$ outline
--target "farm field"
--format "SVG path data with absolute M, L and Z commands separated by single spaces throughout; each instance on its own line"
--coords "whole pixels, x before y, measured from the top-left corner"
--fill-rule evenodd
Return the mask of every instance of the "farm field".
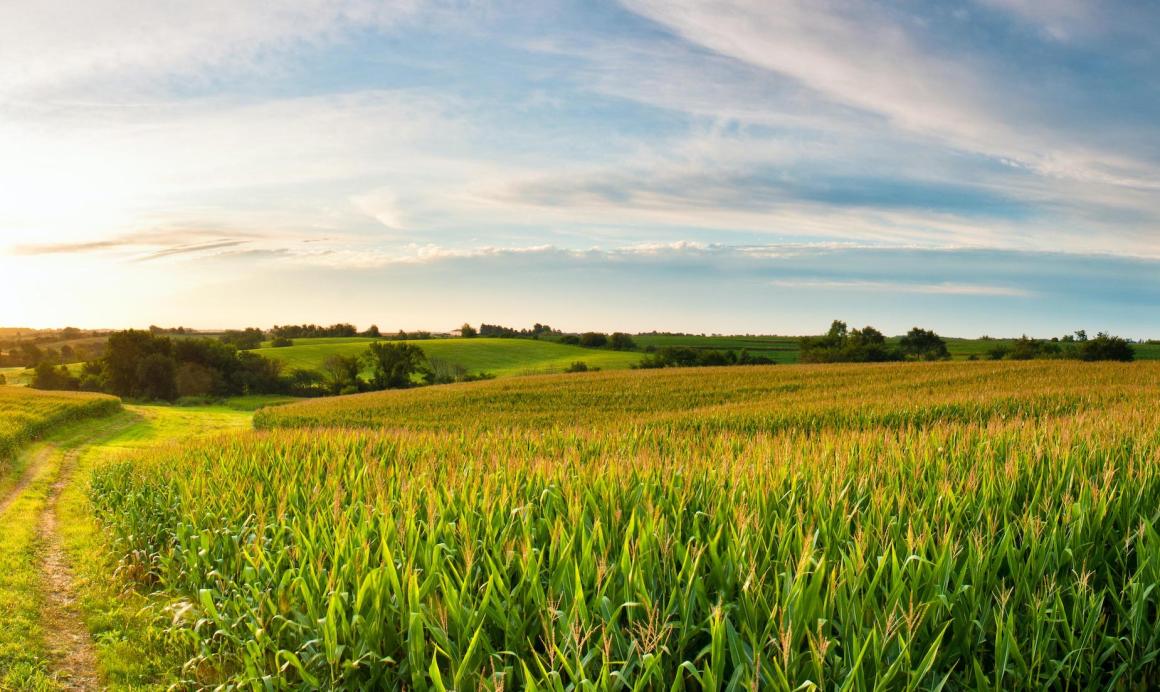
M 407 341 L 422 349 L 427 356 L 463 366 L 471 374 L 485 372 L 500 377 L 518 375 L 560 372 L 576 361 L 583 361 L 590 367 L 605 369 L 624 369 L 639 362 L 643 354 L 586 348 L 538 340 L 485 338 L 465 339 L 454 338 Z M 335 355 L 360 356 L 374 339 L 358 337 L 321 339 L 298 339 L 290 347 L 257 349 L 256 353 L 281 361 L 289 368 L 319 369 L 326 358 Z
M 120 401 L 114 397 L 94 394 L 61 392 L 42 392 L 24 388 L 0 388 L 0 471 L 5 460 L 11 457 L 17 448 L 53 428 L 66 423 L 87 418 L 109 415 L 120 409 Z
M 259 410 L 254 431 L 151 451 L 94 466 L 91 497 L 113 552 L 149 602 L 170 604 L 153 639 L 182 642 L 186 662 L 158 679 L 190 688 L 211 685 L 425 689 L 524 688 L 937 689 L 1149 688 L 1159 683 L 1160 538 L 1155 530 L 1160 502 L 1160 363 L 1101 364 L 1035 361 L 691 369 L 529 377 L 335 398 Z
M 92 468 L 138 450 L 170 445 L 250 427 L 251 414 L 223 409 L 118 405 L 106 415 L 60 422 L 42 433 L 41 440 L 23 449 L 8 467 L 0 464 L 0 630 L 0 690 L 113 689 L 147 689 L 171 678 L 184 659 L 152 638 L 152 614 L 168 605 L 124 589 L 102 527 L 94 521 L 88 490 Z

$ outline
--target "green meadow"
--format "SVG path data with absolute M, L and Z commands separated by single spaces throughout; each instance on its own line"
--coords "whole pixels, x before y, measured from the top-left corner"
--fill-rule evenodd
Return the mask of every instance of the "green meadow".
M 521 339 L 479 338 L 473 339 L 450 338 L 408 341 L 423 350 L 429 359 L 439 359 L 462 366 L 471 374 L 488 373 L 499 377 L 532 374 L 546 374 L 560 372 L 576 361 L 583 361 L 591 368 L 609 369 L 627 369 L 641 360 L 640 352 L 620 352 L 601 349 L 591 349 L 545 341 Z M 359 337 L 346 338 L 297 339 L 290 347 L 256 349 L 256 353 L 282 362 L 289 368 L 319 369 L 327 358 L 335 355 L 360 356 L 374 339 Z
M 451 338 L 408 341 L 421 348 L 428 357 L 461 365 L 471 374 L 488 373 L 498 377 L 559 373 L 575 361 L 583 361 L 591 368 L 606 370 L 628 369 L 640 362 L 647 348 L 686 347 L 701 350 L 745 350 L 756 356 L 763 356 L 779 364 L 798 363 L 800 351 L 799 337 L 782 336 L 732 336 L 641 334 L 633 337 L 640 350 L 634 352 L 584 348 L 545 340 L 486 338 L 465 339 Z M 375 339 L 364 337 L 296 339 L 293 346 L 279 348 L 265 347 L 254 352 L 283 362 L 287 368 L 319 369 L 327 358 L 335 355 L 360 356 Z M 1013 344 L 1015 339 L 977 339 L 945 338 L 952 360 L 967 360 L 972 356 L 985 361 L 992 349 Z M 1160 344 L 1132 344 L 1138 360 L 1160 360 Z M 900 338 L 890 337 L 887 342 L 894 345 Z

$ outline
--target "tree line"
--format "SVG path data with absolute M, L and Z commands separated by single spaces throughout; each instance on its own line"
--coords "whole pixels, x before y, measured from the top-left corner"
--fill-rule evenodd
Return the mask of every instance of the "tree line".
M 1135 359 L 1135 351 L 1126 339 L 1101 332 L 1094 338 L 1089 338 L 1085 330 L 1078 330 L 1072 334 L 1045 340 L 1031 338 L 1025 335 L 1008 345 L 1000 344 L 989 350 L 986 355 L 992 360 L 1071 359 L 1086 361 L 1102 361 L 1107 360 L 1128 362 Z
M 859 329 L 849 329 L 845 322 L 835 319 L 826 335 L 814 337 L 803 337 L 800 341 L 800 363 L 858 362 L 885 362 L 907 360 L 943 360 L 951 358 L 945 340 L 933 331 L 914 327 L 895 344 L 890 344 L 880 331 L 870 326 Z M 1085 331 L 1079 330 L 1072 335 L 1046 340 L 1034 339 L 1024 336 L 1010 344 L 1000 344 L 989 350 L 986 355 L 991 360 L 1026 360 L 1042 358 L 1060 358 L 1093 361 L 1105 360 L 1130 361 L 1136 356 L 1134 350 L 1126 339 L 1101 332 L 1094 339 L 1089 339 Z M 978 354 L 971 354 L 969 360 L 979 360 Z
M 78 373 L 46 361 L 36 365 L 32 383 L 33 388 L 103 392 L 133 400 L 172 401 L 183 399 L 209 399 L 258 394 L 283 394 L 299 396 L 334 395 L 481 379 L 489 375 L 469 373 L 461 366 L 436 359 L 428 359 L 422 349 L 410 343 L 374 342 L 359 356 L 334 355 L 325 360 L 318 371 L 300 368 L 285 371 L 283 363 L 239 347 L 236 339 L 227 334 L 217 339 L 201 337 L 175 338 L 147 331 L 131 330 L 110 334 L 103 357 L 85 363 Z
M 889 345 L 883 333 L 871 326 L 866 326 L 861 329 L 850 329 L 844 321 L 834 320 L 826 335 L 801 338 L 799 361 L 805 363 L 868 362 L 885 362 L 907 360 L 942 360 L 950 357 L 945 341 L 934 332 L 916 327 L 912 329 L 894 345 Z

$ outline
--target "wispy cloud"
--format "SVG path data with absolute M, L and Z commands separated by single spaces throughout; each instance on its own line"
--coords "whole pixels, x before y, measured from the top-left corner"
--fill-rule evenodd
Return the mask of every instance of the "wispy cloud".
M 784 288 L 848 291 L 866 291 L 911 294 L 1025 297 L 1033 294 L 1028 290 L 1003 286 L 941 282 L 937 283 L 911 283 L 895 281 L 861 281 L 806 279 L 782 279 L 771 281 L 772 285 Z
M 246 233 L 227 233 L 211 230 L 177 230 L 164 229 L 130 233 L 107 239 L 94 241 L 20 245 L 12 247 L 12 254 L 28 256 L 43 255 L 82 254 L 115 251 L 124 251 L 141 253 L 132 258 L 136 261 L 147 261 L 176 255 L 189 254 L 239 246 L 261 238 L 260 234 Z
M 415 14 L 421 3 L 405 1 L 385 3 L 368 0 L 297 0 L 272 4 L 253 0 L 186 2 L 167 0 L 143 4 L 118 0 L 91 0 L 80 6 L 67 0 L 45 0 L 33 3 L 6 3 L 0 7 L 0 95 L 27 92 L 54 93 L 83 81 L 94 82 L 106 90 L 144 85 L 176 75 L 212 80 L 216 71 L 279 69 L 279 60 L 300 49 L 337 42 L 350 32 L 361 29 L 391 26 Z

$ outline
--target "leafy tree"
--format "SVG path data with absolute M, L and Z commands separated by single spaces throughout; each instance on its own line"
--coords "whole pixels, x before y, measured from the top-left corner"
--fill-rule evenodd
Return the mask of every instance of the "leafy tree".
M 372 386 L 376 389 L 400 388 L 412 385 L 412 376 L 422 371 L 426 365 L 426 357 L 422 349 L 412 344 L 402 343 L 378 342 L 370 345 L 366 357 L 373 369 Z
M 301 396 L 309 396 L 319 393 L 319 388 L 325 384 L 325 379 L 322 374 L 316 371 L 302 368 L 298 368 L 291 371 L 287 376 L 288 388 L 289 393 Z
M 381 338 L 381 333 L 379 327 L 376 325 L 371 325 L 363 334 L 363 336 L 373 338 Z
M 772 360 L 759 356 L 754 356 L 743 350 L 739 356 L 734 350 L 697 349 L 689 347 L 675 346 L 656 349 L 649 355 L 645 356 L 636 367 L 648 369 L 649 368 L 744 365 L 771 364 Z
M 181 363 L 177 369 L 175 377 L 175 383 L 178 396 L 183 397 L 203 397 L 212 394 L 217 387 L 215 372 L 207 367 L 191 362 Z
M 35 369 L 31 385 L 34 389 L 49 390 L 59 390 L 76 391 L 79 387 L 79 379 L 71 375 L 65 366 L 56 366 L 46 361 L 38 364 Z
M 22 365 L 33 366 L 44 360 L 44 354 L 41 349 L 34 344 L 25 342 L 19 345 L 19 353 L 21 357 Z
M 153 391 L 157 388 L 155 382 L 147 385 L 141 377 L 140 364 L 146 359 L 155 355 L 170 358 L 173 348 L 169 338 L 138 330 L 129 330 L 115 333 L 109 336 L 104 364 L 107 385 L 112 394 L 129 398 L 146 397 L 155 399 L 160 397 L 148 397 L 146 390 Z
M 900 352 L 887 346 L 884 335 L 878 330 L 869 326 L 859 329 L 850 330 L 845 322 L 835 319 L 826 334 L 818 337 L 805 337 L 801 339 L 800 362 L 811 363 L 844 362 L 881 362 L 899 360 L 903 357 Z
M 614 332 L 609 339 L 609 346 L 614 350 L 621 351 L 636 350 L 636 343 L 629 334 L 621 332 Z
M 572 334 L 567 334 L 560 337 L 559 343 L 567 345 L 580 345 L 580 337 L 576 335 Z
M 177 397 L 176 376 L 177 364 L 171 356 L 161 353 L 151 353 L 137 362 L 136 367 L 136 376 L 137 384 L 135 393 L 144 399 L 171 401 Z
M 1092 340 L 1083 339 L 1079 347 L 1079 358 L 1085 361 L 1108 360 L 1122 361 L 1127 362 L 1135 359 L 1135 351 L 1126 339 L 1101 332 Z
M 942 360 L 950 357 L 945 341 L 932 330 L 927 330 L 914 326 L 900 341 L 901 352 L 906 356 L 924 360 Z
M 608 338 L 605 334 L 597 332 L 587 332 L 580 335 L 578 342 L 580 346 L 588 348 L 601 348 L 608 344 Z
M 325 359 L 322 365 L 321 373 L 332 394 L 354 393 L 359 390 L 361 381 L 359 375 L 361 368 L 359 358 L 352 356 L 345 356 L 336 354 Z
M 1013 360 L 1030 360 L 1039 357 L 1041 354 L 1042 346 L 1040 341 L 1024 335 L 1014 342 L 1006 354 L 1006 357 Z
M 261 329 L 253 328 L 248 328 L 244 330 L 226 330 L 219 340 L 223 343 L 232 345 L 241 350 L 252 350 L 260 347 L 265 338 L 265 334 Z
M 465 323 L 460 327 L 461 336 L 464 338 L 475 338 L 477 335 L 477 331 L 469 323 Z
M 232 377 L 234 391 L 244 394 L 275 393 L 283 391 L 283 384 L 281 376 L 282 362 L 266 358 L 250 352 L 240 352 L 238 356 L 238 366 Z

